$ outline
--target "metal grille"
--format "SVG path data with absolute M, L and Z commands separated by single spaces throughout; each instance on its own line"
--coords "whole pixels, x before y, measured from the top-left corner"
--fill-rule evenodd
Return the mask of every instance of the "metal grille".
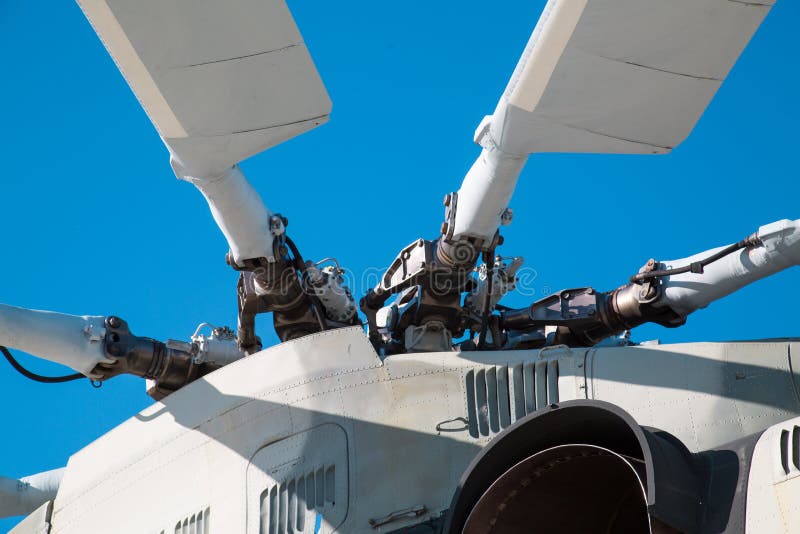
M 469 370 L 465 376 L 465 384 L 469 432 L 472 437 L 489 436 L 499 432 L 524 416 L 559 400 L 558 385 L 558 360 L 541 360 L 540 361 L 488 367 Z
M 335 464 L 310 470 L 306 473 L 274 485 L 264 490 L 261 495 L 260 516 L 260 534 L 288 534 L 296 532 L 317 531 L 314 518 L 321 518 L 324 511 L 336 506 L 336 473 Z
M 177 522 L 174 528 L 174 534 L 209 534 L 210 530 L 210 507 L 206 507 L 206 508 Z M 163 530 L 160 534 L 164 534 Z

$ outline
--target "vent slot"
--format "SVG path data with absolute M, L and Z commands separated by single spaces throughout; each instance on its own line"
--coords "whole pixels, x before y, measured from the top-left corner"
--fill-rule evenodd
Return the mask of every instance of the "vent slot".
M 313 469 L 297 477 L 286 480 L 265 489 L 261 495 L 259 534 L 280 534 L 301 533 L 306 530 L 306 525 L 313 526 L 314 521 L 310 521 L 308 516 L 322 515 L 326 510 L 336 506 L 336 468 L 334 464 Z
M 796 469 L 800 470 L 800 426 L 794 426 L 792 433 L 792 463 Z
M 548 391 L 548 404 L 555 404 L 559 402 L 559 390 L 558 386 L 559 370 L 559 364 L 558 360 L 552 360 L 548 362 L 547 371 Z
M 481 369 L 476 373 L 474 389 L 475 387 L 477 408 L 478 424 L 480 434 L 485 436 L 489 435 L 488 408 L 488 397 L 486 381 L 486 375 L 485 370 Z
M 247 532 L 265 534 L 296 534 L 320 531 L 335 531 L 347 517 L 349 501 L 347 453 L 347 435 L 343 428 L 336 424 L 325 423 L 318 426 L 271 443 L 258 450 L 252 459 L 247 472 L 248 501 Z
M 174 534 L 209 534 L 210 530 L 210 507 L 206 507 L 206 508 L 177 522 L 174 528 Z M 165 534 L 163 530 L 161 534 Z
M 524 416 L 548 405 L 559 402 L 558 380 L 559 370 L 557 360 L 542 360 L 535 362 L 523 363 L 506 366 L 495 366 L 470 370 L 465 374 L 465 385 L 467 409 L 468 429 L 471 436 L 475 438 L 496 434 Z
M 506 428 L 511 425 L 512 420 L 511 419 L 509 377 L 508 367 L 503 366 L 498 368 L 496 372 L 497 388 L 497 394 L 499 414 L 499 423 L 502 428 Z
M 510 368 L 511 380 L 511 390 L 510 395 L 513 399 L 513 404 L 514 410 L 512 416 L 512 421 L 515 421 L 526 414 L 526 408 L 524 392 L 523 377 L 523 366 L 519 364 Z
M 780 437 L 780 454 L 781 464 L 784 471 L 787 476 L 790 472 L 789 463 L 789 438 L 790 434 L 788 430 L 782 430 Z
M 496 433 L 500 431 L 499 414 L 498 387 L 497 379 L 498 377 L 497 369 L 493 367 L 486 370 L 487 402 L 488 406 L 490 429 L 492 433 Z

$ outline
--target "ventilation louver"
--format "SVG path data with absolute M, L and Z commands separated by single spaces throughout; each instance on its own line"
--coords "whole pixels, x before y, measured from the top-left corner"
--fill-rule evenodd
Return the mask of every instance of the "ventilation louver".
M 210 530 L 210 507 L 206 507 L 198 512 L 184 518 L 176 523 L 172 531 L 161 530 L 159 534 L 166 534 L 169 532 L 176 534 L 209 534 Z
M 792 465 L 796 471 L 800 471 L 800 426 L 795 425 L 791 431 L 782 429 L 779 442 L 781 463 L 785 475 L 790 475 Z
M 337 424 L 325 424 L 272 443 L 260 449 L 252 458 L 247 477 L 248 495 L 248 532 L 263 534 L 293 534 L 331 532 L 340 526 L 347 516 L 348 504 L 347 437 L 345 431 Z
M 309 532 L 316 532 L 316 517 L 321 517 L 326 510 L 336 506 L 336 475 L 335 464 L 312 470 L 300 476 L 272 486 L 264 491 L 261 496 L 261 509 L 260 534 L 281 534 Z
M 558 389 L 558 360 L 542 360 L 541 361 L 502 366 L 495 366 L 470 370 L 466 374 L 465 383 L 469 433 L 472 437 L 489 436 L 499 432 L 524 416 L 559 400 Z

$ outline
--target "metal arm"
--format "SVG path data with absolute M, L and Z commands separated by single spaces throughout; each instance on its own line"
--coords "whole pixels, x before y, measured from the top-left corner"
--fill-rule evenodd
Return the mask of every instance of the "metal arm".
M 537 302 L 529 307 L 501 312 L 499 323 L 507 337 L 506 346 L 521 342 L 525 344 L 563 343 L 571 345 L 591 346 L 605 338 L 649 322 L 671 327 L 681 326 L 689 314 L 751 283 L 800 263 L 800 221 L 781 220 L 761 227 L 756 233 L 736 244 L 717 248 L 683 259 L 663 262 L 649 261 L 632 282 L 610 292 L 600 293 L 589 287 L 565 290 Z
M 800 221 L 781 220 L 761 227 L 755 235 L 758 245 L 735 252 L 705 267 L 701 277 L 693 273 L 676 274 L 663 279 L 661 285 L 663 295 L 655 307 L 668 307 L 680 315 L 685 316 L 749 284 L 794 265 L 800 264 Z M 684 259 L 662 262 L 662 269 L 675 269 L 692 264 L 719 251 L 725 247 L 719 247 Z
M 126 322 L 117 317 L 79 316 L 0 305 L 0 345 L 23 351 L 38 357 L 68 366 L 92 379 L 101 381 L 123 374 L 131 374 L 153 380 L 156 384 L 148 393 L 158 399 L 180 388 L 193 380 L 244 356 L 237 347 L 234 334 L 230 329 L 211 327 L 210 335 L 202 335 L 199 328 L 188 342 L 169 340 L 165 343 L 153 339 L 132 334 Z
M 282 341 L 333 327 L 357 324 L 355 303 L 349 291 L 342 284 L 341 274 L 324 273 L 312 265 L 306 265 L 291 241 L 285 234 L 287 219 L 268 210 L 258 194 L 245 178 L 238 166 L 234 166 L 217 176 L 200 178 L 188 176 L 182 166 L 173 158 L 172 165 L 178 177 L 194 184 L 206 198 L 215 220 L 225 236 L 230 248 L 227 261 L 233 268 L 242 272 L 237 289 L 239 305 L 238 345 L 241 350 L 251 353 L 261 349 L 261 343 L 255 333 L 255 315 L 272 311 L 275 330 Z M 312 282 L 306 274 L 307 269 L 313 276 Z M 332 321 L 328 326 L 326 318 Z
M 46 311 L 32 310 L 0 304 L 0 344 L 23 351 L 41 358 L 65 365 L 91 378 L 100 378 L 92 372 L 98 364 L 109 361 L 104 350 L 105 324 L 106 318 L 101 316 L 78 316 Z
M 23 477 L 18 480 L 0 476 L 0 518 L 24 515 L 29 514 L 46 502 L 55 498 L 66 468 L 60 468 Z
M 529 154 L 503 144 L 502 129 L 495 127 L 494 116 L 486 116 L 475 132 L 475 142 L 482 146 L 482 151 L 465 177 L 459 190 L 445 196 L 445 221 L 441 227 L 441 236 L 435 241 L 419 240 L 402 250 L 385 274 L 381 282 L 362 299 L 361 306 L 368 319 L 371 339 L 376 346 L 381 342 L 380 330 L 393 330 L 406 340 L 404 350 L 415 350 L 414 346 L 445 349 L 448 345 L 444 340 L 460 336 L 465 329 L 460 296 L 471 289 L 469 275 L 482 253 L 493 256 L 494 249 L 502 243 L 498 226 L 509 224 L 513 216 L 508 204 Z M 395 305 L 384 307 L 386 299 L 402 291 L 406 291 Z M 495 116 L 503 116 L 506 103 L 503 96 L 495 112 Z M 436 341 L 429 343 L 423 340 L 430 336 Z M 378 325 L 379 312 L 384 320 Z M 412 295 L 411 286 L 417 286 Z
M 451 205 L 446 213 L 447 221 L 442 233 L 444 242 L 451 243 L 469 241 L 480 250 L 488 249 L 494 239 L 500 225 L 511 222 L 507 208 L 520 174 L 529 157 L 527 153 L 519 154 L 501 144 L 499 136 L 494 133 L 492 116 L 486 116 L 475 132 L 475 140 L 482 148 L 481 153 L 466 175 L 459 190 L 452 198 L 458 200 Z
M 195 177 L 187 176 L 178 162 L 172 158 L 171 163 L 176 174 L 179 178 L 190 182 L 198 188 L 208 203 L 214 219 L 224 235 L 230 248 L 232 264 L 243 267 L 246 259 L 265 258 L 270 262 L 275 261 L 273 243 L 276 235 L 282 234 L 284 229 L 281 219 L 267 209 L 258 193 L 247 180 L 237 165 L 231 167 L 218 176 L 206 177 Z

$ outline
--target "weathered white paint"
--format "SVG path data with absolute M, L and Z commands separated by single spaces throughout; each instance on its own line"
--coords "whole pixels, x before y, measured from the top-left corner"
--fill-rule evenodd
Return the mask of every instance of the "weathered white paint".
M 543 350 L 457 353 L 453 352 L 398 355 L 380 360 L 359 327 L 320 333 L 278 345 L 225 367 L 193 383 L 147 409 L 72 456 L 54 506 L 52 533 L 120 532 L 169 532 L 179 520 L 209 507 L 211 532 L 257 532 L 261 491 L 278 479 L 284 462 L 294 476 L 304 470 L 287 466 L 319 464 L 325 447 L 313 438 L 331 434 L 311 429 L 335 428 L 347 439 L 348 513 L 337 532 L 373 532 L 367 520 L 422 504 L 430 511 L 416 521 L 442 513 L 449 505 L 456 484 L 467 464 L 507 423 L 549 402 L 588 398 L 613 402 L 632 414 L 640 424 L 668 430 L 694 451 L 718 446 L 800 414 L 788 357 L 790 342 L 697 343 L 648 347 L 581 349 L 554 347 Z M 499 399 L 508 398 L 508 412 L 490 402 L 477 410 L 474 434 L 468 425 L 468 384 L 494 384 Z M 329 517 L 322 513 L 322 533 L 341 522 L 341 509 Z M 389 524 L 377 532 L 392 530 L 415 521 L 407 519 Z M 294 452 L 256 456 L 261 450 L 282 451 L 281 442 Z M 257 456 L 279 460 L 250 461 Z

